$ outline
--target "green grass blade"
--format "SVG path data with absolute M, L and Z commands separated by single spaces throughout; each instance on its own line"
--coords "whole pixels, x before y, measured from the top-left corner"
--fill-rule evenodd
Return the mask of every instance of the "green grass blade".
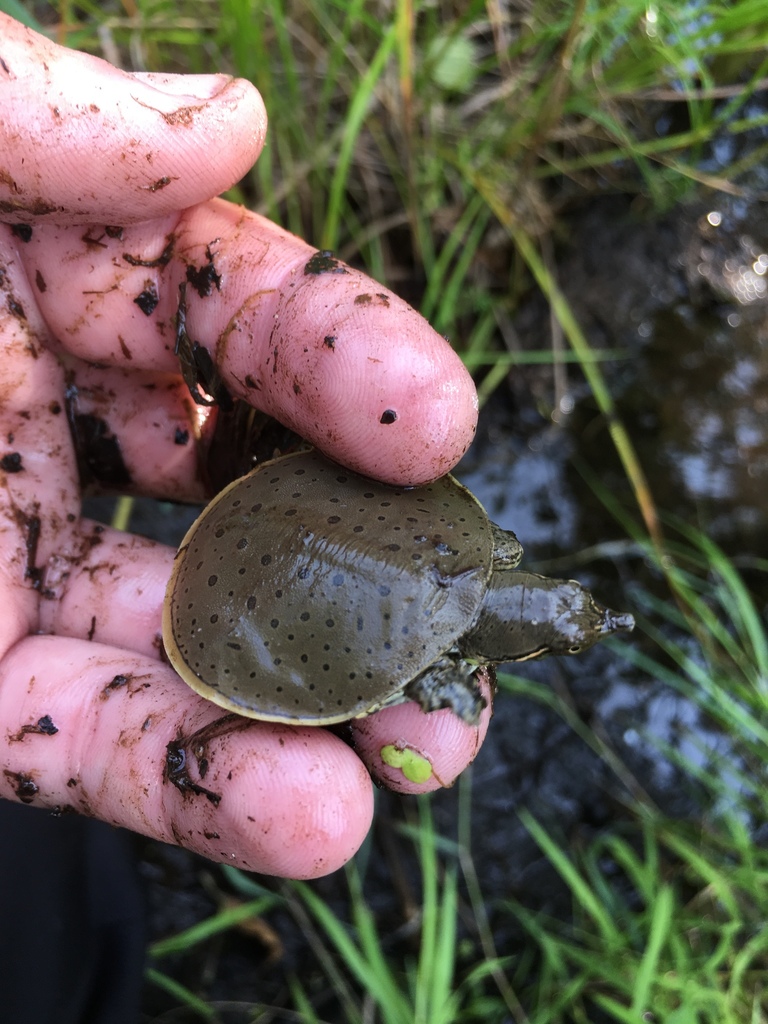
M 521 821 L 561 876 L 566 882 L 575 900 L 589 916 L 609 947 L 621 944 L 620 933 L 604 907 L 597 901 L 589 888 L 584 884 L 584 880 L 578 870 L 562 848 L 557 845 L 528 810 L 522 807 L 518 813 Z
M 345 121 L 341 145 L 328 196 L 328 209 L 321 237 L 321 248 L 333 250 L 338 244 L 344 197 L 355 146 L 370 104 L 371 98 L 397 40 L 397 24 L 392 22 L 387 28 L 367 71 L 360 81 L 350 104 Z
M 158 958 L 187 949 L 221 932 L 236 926 L 247 919 L 261 915 L 281 901 L 276 896 L 274 897 L 262 897 L 216 913 L 206 920 L 165 939 L 160 940 L 150 945 L 148 952 L 151 957 Z
M 662 885 L 659 890 L 652 905 L 652 917 L 649 937 L 638 969 L 635 976 L 631 1013 L 635 1015 L 635 1019 L 642 1019 L 642 1015 L 650 1008 L 652 991 L 659 969 L 659 961 L 662 949 L 666 942 L 671 925 L 674 906 L 674 895 L 669 885 Z
M 213 1007 L 197 996 L 188 988 L 167 975 L 153 968 L 147 968 L 145 972 L 146 979 L 177 999 L 183 1005 L 202 1020 L 214 1022 L 218 1020 L 218 1015 Z

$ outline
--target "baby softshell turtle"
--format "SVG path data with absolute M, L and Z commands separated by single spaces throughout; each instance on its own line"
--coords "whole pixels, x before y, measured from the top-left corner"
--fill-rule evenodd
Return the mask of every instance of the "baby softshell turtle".
M 632 629 L 633 617 L 601 608 L 582 585 L 516 569 L 523 551 L 515 535 L 493 524 L 476 498 L 450 475 L 418 488 L 397 487 L 369 480 L 311 451 L 284 456 L 262 464 L 218 494 L 189 530 L 176 556 L 164 604 L 163 635 L 171 665 L 196 692 L 227 709 L 252 718 L 304 725 L 327 725 L 368 714 L 387 705 L 413 699 L 427 712 L 448 706 L 466 723 L 476 724 L 485 702 L 474 679 L 477 666 L 580 651 L 613 632 Z

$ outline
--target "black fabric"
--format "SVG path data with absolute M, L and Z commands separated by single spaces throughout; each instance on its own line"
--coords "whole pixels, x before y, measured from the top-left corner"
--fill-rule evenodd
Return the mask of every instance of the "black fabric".
M 97 821 L 73 816 L 55 818 L 43 811 L 0 800 L 0 1024 L 135 1024 L 139 1019 L 139 1004 L 146 935 L 143 900 L 128 836 Z

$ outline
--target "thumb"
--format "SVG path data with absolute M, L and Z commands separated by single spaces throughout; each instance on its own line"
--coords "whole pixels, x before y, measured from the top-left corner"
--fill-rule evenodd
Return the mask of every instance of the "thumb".
M 155 218 L 209 199 L 237 182 L 256 161 L 264 142 L 267 120 L 262 100 L 251 83 L 225 75 L 195 76 L 128 74 L 95 57 L 60 47 L 0 12 L 0 148 L 4 164 L 0 180 L 0 218 L 7 221 L 68 224 L 95 222 L 122 224 Z

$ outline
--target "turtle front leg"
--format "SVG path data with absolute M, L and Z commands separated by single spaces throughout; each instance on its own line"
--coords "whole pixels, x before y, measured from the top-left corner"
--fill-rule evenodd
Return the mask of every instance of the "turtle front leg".
M 461 719 L 469 725 L 476 725 L 483 710 L 487 703 L 478 686 L 475 677 L 475 668 L 466 661 L 457 655 L 445 654 L 407 684 L 404 691 L 404 696 L 419 703 L 423 711 L 428 712 L 448 707 Z

